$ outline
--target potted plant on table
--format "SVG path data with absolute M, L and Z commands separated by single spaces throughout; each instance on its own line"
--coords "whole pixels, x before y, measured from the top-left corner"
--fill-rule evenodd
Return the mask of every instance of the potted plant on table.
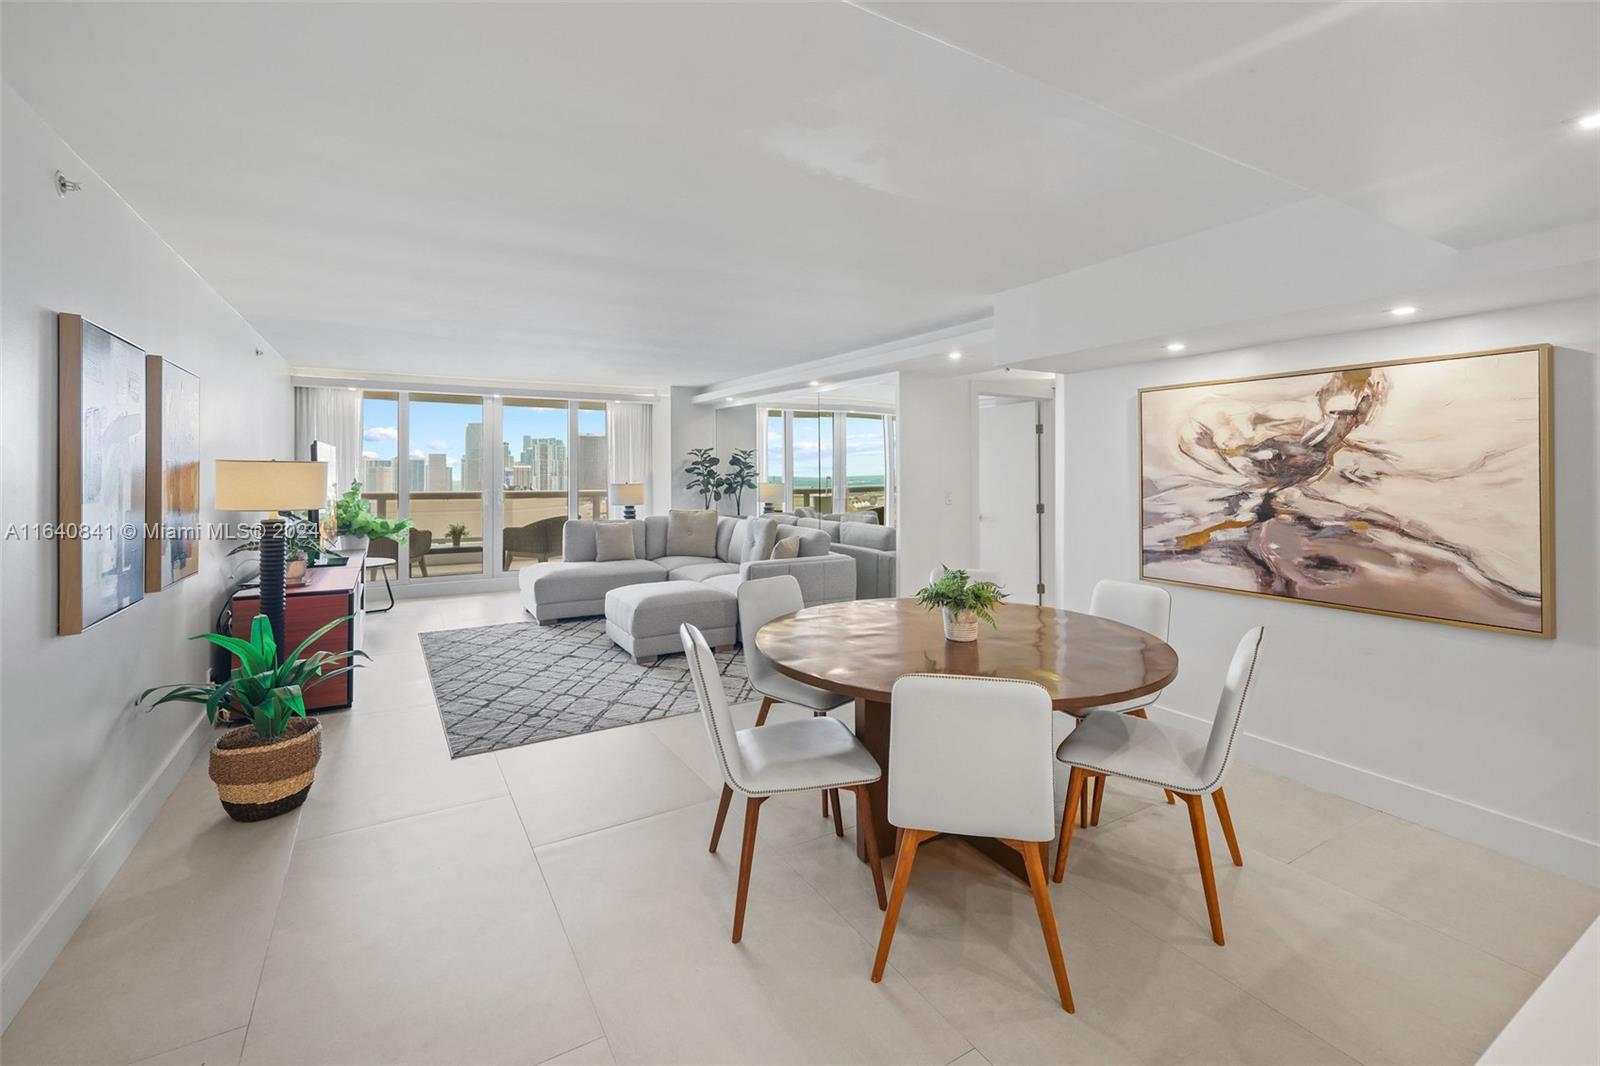
M 978 622 L 983 621 L 995 627 L 994 609 L 1001 605 L 1006 593 L 993 581 L 972 581 L 966 571 L 944 567 L 941 576 L 916 592 L 917 601 L 928 609 L 941 609 L 946 640 L 966 642 L 976 641 L 978 634 Z
M 291 512 L 282 512 L 287 519 L 284 536 L 286 566 L 285 584 L 291 586 L 304 584 L 308 565 L 317 565 L 324 556 L 338 561 L 345 557 L 339 552 L 325 546 L 322 542 L 320 529 L 304 515 Z M 261 537 L 257 536 L 231 549 L 228 555 L 261 550 Z
M 462 540 L 468 533 L 468 528 L 466 525 L 457 523 L 449 526 L 447 530 L 447 535 L 451 542 L 453 547 L 459 548 Z
M 211 748 L 209 772 L 226 812 L 237 821 L 256 821 L 280 815 L 301 805 L 309 792 L 320 755 L 321 727 L 317 719 L 306 717 L 305 690 L 355 669 L 353 657 L 369 657 L 359 650 L 304 654 L 316 641 L 352 616 L 335 619 L 308 637 L 281 661 L 268 618 L 256 615 L 248 639 L 209 632 L 190 639 L 205 639 L 239 657 L 229 679 L 221 683 L 159 685 L 144 691 L 135 703 L 142 704 L 155 693 L 165 691 L 150 707 L 172 702 L 202 704 L 212 724 L 226 711 L 250 723 L 225 732 Z
M 373 514 L 369 502 L 361 494 L 361 482 L 353 480 L 350 487 L 335 504 L 335 514 L 338 532 L 342 539 L 341 546 L 351 550 L 365 550 L 370 538 L 377 537 L 402 541 L 414 524 L 411 519 L 387 519 Z

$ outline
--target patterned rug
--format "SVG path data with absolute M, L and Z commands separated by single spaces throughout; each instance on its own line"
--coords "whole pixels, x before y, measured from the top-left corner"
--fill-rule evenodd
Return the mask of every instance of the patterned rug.
M 684 656 L 662 656 L 651 666 L 639 666 L 607 637 L 603 618 L 566 621 L 542 626 L 529 622 L 430 632 L 419 636 L 452 758 L 525 745 L 556 738 L 699 711 Z M 747 677 L 741 650 L 715 654 L 730 704 L 756 698 Z

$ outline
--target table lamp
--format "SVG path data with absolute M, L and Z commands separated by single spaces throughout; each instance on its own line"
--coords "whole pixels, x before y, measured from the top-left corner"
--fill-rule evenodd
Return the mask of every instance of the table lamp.
M 784 495 L 784 487 L 782 483 L 769 481 L 761 484 L 758 489 L 760 502 L 762 502 L 764 515 L 774 512 L 774 504 L 781 502 Z
M 624 519 L 636 519 L 636 506 L 642 506 L 645 501 L 645 487 L 643 483 L 611 483 L 611 490 L 614 501 L 624 507 Z
M 281 659 L 287 652 L 284 630 L 285 591 L 285 521 L 277 512 L 289 510 L 307 510 L 325 505 L 328 487 L 327 464 L 322 462 L 289 461 L 216 460 L 216 506 L 220 511 L 268 512 L 263 520 L 260 541 L 260 592 L 261 612 L 268 618 Z

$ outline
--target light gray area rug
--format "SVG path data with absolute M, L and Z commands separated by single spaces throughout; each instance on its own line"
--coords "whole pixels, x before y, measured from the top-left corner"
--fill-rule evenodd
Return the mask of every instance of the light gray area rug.
M 665 656 L 650 666 L 640 666 L 607 637 L 603 617 L 539 625 L 528 622 L 419 633 L 437 704 L 453 758 L 698 711 L 698 703 L 683 655 Z M 755 698 L 740 649 L 715 655 L 730 704 Z

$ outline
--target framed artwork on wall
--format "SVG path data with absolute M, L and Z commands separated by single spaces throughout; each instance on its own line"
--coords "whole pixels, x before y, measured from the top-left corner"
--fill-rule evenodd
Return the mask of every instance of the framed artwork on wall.
M 144 591 L 146 499 L 145 472 L 146 354 L 133 344 L 73 314 L 58 314 L 58 520 L 63 532 L 58 538 L 58 633 L 76 634 L 140 600 Z
M 199 384 L 198 377 L 159 356 L 146 356 L 146 400 L 148 415 L 146 438 L 146 505 L 150 523 L 145 552 L 145 592 L 156 592 L 198 572 L 201 539 L 199 519 L 200 433 Z
M 1140 389 L 1141 575 L 1145 579 L 1549 639 L 1555 631 L 1550 345 L 1523 347 Z

